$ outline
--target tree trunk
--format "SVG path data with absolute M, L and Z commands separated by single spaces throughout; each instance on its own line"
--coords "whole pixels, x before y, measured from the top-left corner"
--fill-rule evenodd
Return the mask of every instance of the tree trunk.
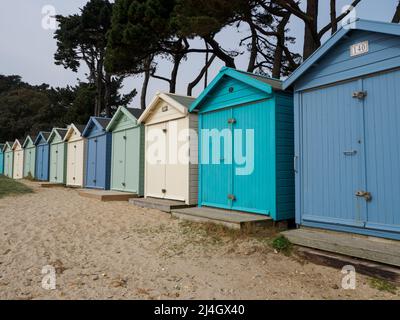
M 210 46 L 213 50 L 217 57 L 223 61 L 227 67 L 233 68 L 236 69 L 235 60 L 227 54 L 221 49 L 219 44 L 214 38 L 210 37 L 205 37 L 205 39 Z
M 400 21 L 400 1 L 399 1 L 397 6 L 396 11 L 392 20 L 392 23 L 399 23 Z
M 104 84 L 105 88 L 104 97 L 105 95 L 104 101 L 106 117 L 111 117 L 111 81 L 112 83 L 111 75 L 108 73 L 106 73 L 105 76 L 105 82 Z
M 311 18 L 312 22 L 307 24 L 306 22 L 305 27 L 304 47 L 303 50 L 303 60 L 307 59 L 320 45 L 319 41 L 315 37 L 318 33 L 318 6 L 319 0 L 307 0 L 307 9 L 306 14 Z
M 275 79 L 280 79 L 282 71 L 282 63 L 284 54 L 285 42 L 285 35 L 286 27 L 290 19 L 291 14 L 287 13 L 282 19 L 278 25 L 277 28 L 277 44 L 274 56 L 274 61 L 272 71 L 272 77 L 277 78 Z
M 330 0 L 330 15 L 332 27 L 332 36 L 338 29 L 338 25 L 336 17 L 337 16 L 336 9 L 336 0 Z
M 141 99 L 140 97 L 141 105 L 141 109 L 144 110 L 146 109 L 146 99 L 148 86 L 150 79 L 151 67 L 152 57 L 148 57 L 145 62 L 144 69 L 145 67 L 144 75 L 144 79 L 141 92 Z
M 250 56 L 248 65 L 247 70 L 248 72 L 252 72 L 255 70 L 255 66 L 258 53 L 257 42 L 257 32 L 253 25 L 252 24 L 251 20 L 250 22 L 248 22 L 251 32 L 251 45 Z
M 170 84 L 170 88 L 169 92 L 172 93 L 176 93 L 176 89 L 177 79 L 179 68 L 184 55 L 180 54 L 178 54 L 173 57 L 174 63 L 174 65 L 171 73 Z
M 203 77 L 204 76 L 206 75 L 209 68 L 215 59 L 216 57 L 215 53 L 210 59 L 206 59 L 206 63 L 195 80 L 188 84 L 187 93 L 188 96 L 192 96 L 193 88 L 200 82 Z M 207 52 L 206 55 L 208 54 Z

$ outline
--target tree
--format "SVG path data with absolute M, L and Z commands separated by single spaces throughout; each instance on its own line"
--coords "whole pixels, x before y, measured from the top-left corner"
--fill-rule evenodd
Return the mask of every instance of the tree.
M 119 81 L 104 69 L 105 58 L 107 45 L 107 33 L 111 26 L 111 20 L 113 5 L 107 0 L 90 0 L 81 10 L 80 14 L 76 14 L 65 17 L 58 15 L 57 19 L 59 26 L 55 34 L 55 38 L 57 41 L 57 51 L 55 55 L 55 63 L 76 72 L 83 61 L 89 69 L 88 81 L 95 86 L 96 94 L 94 110 L 94 115 L 100 115 L 103 109 L 108 116 L 111 115 L 110 102 L 110 87 L 113 81 Z
M 355 8 L 362 0 L 353 0 L 348 10 L 347 10 L 338 16 L 334 16 L 334 12 L 336 12 L 336 4 L 335 0 L 330 0 L 331 12 L 331 21 L 326 25 L 322 29 L 318 30 L 319 0 L 307 0 L 307 7 L 305 12 L 301 9 L 297 0 L 271 0 L 302 20 L 305 25 L 305 33 L 303 51 L 303 59 L 307 59 L 315 50 L 321 46 L 321 39 L 328 31 L 337 29 L 337 24 L 341 21 L 351 12 L 351 8 Z

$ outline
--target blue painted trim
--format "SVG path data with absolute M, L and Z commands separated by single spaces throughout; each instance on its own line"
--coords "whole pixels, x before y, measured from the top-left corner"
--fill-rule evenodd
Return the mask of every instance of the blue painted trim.
M 272 94 L 273 90 L 271 86 L 264 82 L 255 79 L 249 76 L 249 74 L 247 73 L 240 72 L 234 69 L 226 67 L 223 67 L 219 73 L 209 85 L 192 104 L 189 109 L 189 112 L 192 112 L 199 107 L 204 100 L 208 95 L 213 88 L 217 85 L 224 76 L 227 76 L 247 84 L 264 92 L 268 94 Z
M 111 120 L 111 118 L 106 118 L 94 117 L 90 117 L 90 118 L 85 128 L 82 133 L 82 137 L 87 137 L 90 129 L 91 124 L 93 123 L 99 130 L 104 132 L 104 134 L 106 130 L 103 127 L 98 121 L 97 119 L 104 119 Z
M 285 90 L 290 87 L 310 68 L 319 60 L 334 46 L 349 32 L 352 30 L 359 30 L 373 32 L 383 33 L 387 34 L 400 36 L 400 25 L 398 24 L 358 19 L 351 22 L 347 25 L 338 30 L 334 35 L 330 38 L 316 51 L 296 70 L 292 74 L 283 84 L 283 89 Z

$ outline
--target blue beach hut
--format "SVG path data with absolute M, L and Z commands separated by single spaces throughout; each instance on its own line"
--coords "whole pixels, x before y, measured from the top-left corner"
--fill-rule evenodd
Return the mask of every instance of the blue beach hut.
M 3 175 L 4 173 L 4 154 L 3 152 L 4 144 L 0 144 L 0 175 Z
M 110 188 L 112 140 L 112 135 L 110 132 L 106 132 L 106 129 L 111 120 L 110 118 L 91 117 L 82 134 L 83 137 L 87 139 L 85 170 L 86 174 L 85 181 L 85 188 L 109 190 Z
M 293 138 L 293 94 L 282 91 L 282 82 L 277 80 L 224 67 L 212 82 L 192 105 L 190 111 L 198 111 L 199 117 L 199 205 L 266 215 L 275 220 L 284 220 L 294 217 L 294 183 L 293 160 L 294 151 Z
M 49 159 L 50 157 L 48 139 L 50 135 L 50 132 L 43 132 L 43 131 L 39 133 L 34 142 L 34 145 L 36 146 L 36 150 L 35 173 L 35 179 L 41 181 L 49 181 Z
M 285 81 L 284 88 L 293 88 L 295 105 L 295 152 L 296 182 L 296 223 L 301 226 L 310 227 L 396 239 L 400 240 L 400 213 L 398 203 L 398 197 L 400 190 L 400 107 L 400 25 L 356 19 L 352 21 L 336 33 Z

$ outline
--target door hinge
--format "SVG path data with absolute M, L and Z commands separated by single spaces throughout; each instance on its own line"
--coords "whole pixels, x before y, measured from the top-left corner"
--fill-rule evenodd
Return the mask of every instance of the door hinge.
M 368 202 L 372 201 L 372 196 L 370 192 L 362 191 L 357 191 L 355 195 L 358 197 L 362 197 L 363 198 Z
M 228 197 L 229 200 L 234 201 L 236 200 L 236 198 L 233 194 L 229 194 Z
M 352 97 L 354 98 L 361 99 L 365 99 L 367 96 L 367 91 L 354 91 Z
M 228 120 L 228 124 L 235 124 L 236 123 L 236 119 L 232 118 L 231 118 L 229 119 Z

